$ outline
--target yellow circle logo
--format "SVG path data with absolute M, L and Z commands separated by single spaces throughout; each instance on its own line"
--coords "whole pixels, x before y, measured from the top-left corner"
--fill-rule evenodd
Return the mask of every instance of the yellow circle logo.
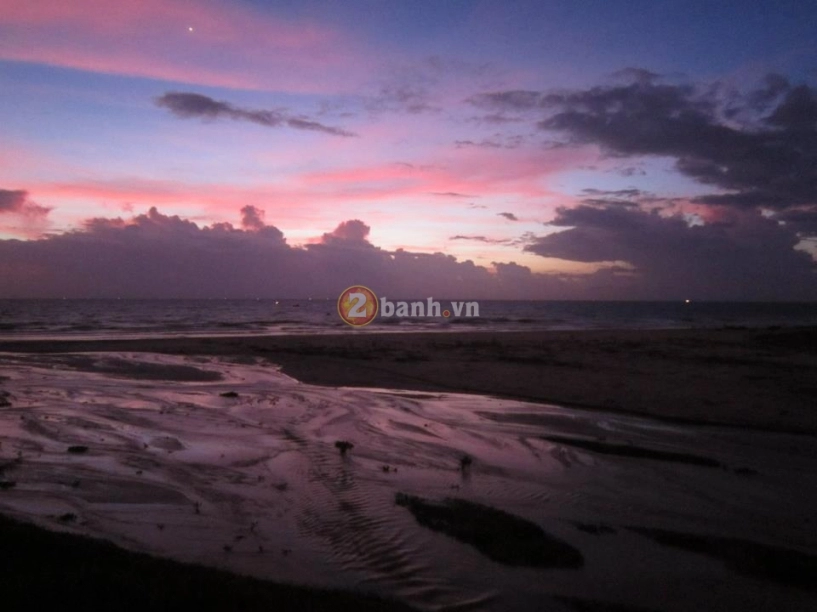
M 343 291 L 339 297 L 337 305 L 338 312 L 342 320 L 348 324 L 357 327 L 361 327 L 370 323 L 376 316 L 378 312 L 378 301 L 373 291 L 366 287 L 362 286 L 352 286 Z

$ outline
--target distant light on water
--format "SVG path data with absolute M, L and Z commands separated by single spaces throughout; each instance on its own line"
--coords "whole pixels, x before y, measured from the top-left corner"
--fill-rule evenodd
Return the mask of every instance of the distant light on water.
M 318 334 L 344 331 L 333 299 L 260 299 L 141 300 L 121 299 L 77 300 L 14 300 L 0 298 L 0 341 L 28 337 L 70 338 L 91 337 L 160 337 L 190 335 Z M 415 319 L 377 318 L 368 328 L 375 331 L 435 332 L 489 330 L 494 331 L 528 331 L 543 330 L 721 328 L 725 326 L 765 327 L 774 326 L 817 326 L 817 309 L 813 303 L 699 302 L 684 298 L 665 302 L 538 301 L 480 301 L 480 318 L 459 317 Z

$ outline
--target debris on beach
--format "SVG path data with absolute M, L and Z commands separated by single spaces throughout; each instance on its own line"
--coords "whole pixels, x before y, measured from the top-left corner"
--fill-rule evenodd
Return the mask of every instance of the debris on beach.
M 354 444 L 347 441 L 340 440 L 335 442 L 335 447 L 339 449 L 341 456 L 345 456 L 346 452 L 354 448 Z

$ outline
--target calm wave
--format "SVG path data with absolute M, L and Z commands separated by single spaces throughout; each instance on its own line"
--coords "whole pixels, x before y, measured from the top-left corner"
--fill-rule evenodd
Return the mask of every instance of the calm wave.
M 134 337 L 201 335 L 292 334 L 338 333 L 352 330 L 338 317 L 335 300 L 0 300 L 0 338 L 43 337 Z M 638 302 L 510 301 L 483 301 L 479 302 L 479 317 L 377 318 L 372 324 L 355 332 L 490 330 L 494 331 L 533 330 L 717 328 L 727 326 L 742 327 L 817 326 L 817 303 Z M 444 309 L 450 302 L 439 300 Z

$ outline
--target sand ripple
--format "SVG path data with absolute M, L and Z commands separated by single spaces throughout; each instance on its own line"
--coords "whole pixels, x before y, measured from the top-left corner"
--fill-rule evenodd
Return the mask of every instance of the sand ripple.
M 224 567 L 261 577 L 316 585 L 360 588 L 395 597 L 427 610 L 525 610 L 545 604 L 554 610 L 578 609 L 586 602 L 664 610 L 668 594 L 685 584 L 682 602 L 666 610 L 705 609 L 714 595 L 730 609 L 761 610 L 772 599 L 779 610 L 815 609 L 815 593 L 801 581 L 780 579 L 779 572 L 743 571 L 734 559 L 717 553 L 717 542 L 742 542 L 740 550 L 769 551 L 774 559 L 796 559 L 798 568 L 811 568 L 817 546 L 812 520 L 817 508 L 817 443 L 810 437 L 666 424 L 645 419 L 465 395 L 318 387 L 299 384 L 265 363 L 121 353 L 47 356 L 3 355 L 0 415 L 0 497 L 0 510 L 49 526 L 108 538 L 126 547 Z M 394 501 L 398 493 L 420 500 L 438 514 L 446 508 L 491 508 L 545 534 L 572 557 L 543 567 L 521 567 L 484 553 L 492 547 L 469 545 L 492 537 L 490 523 L 458 527 L 455 514 L 445 514 L 446 529 L 434 529 L 434 516 L 420 521 Z M 341 439 L 355 445 L 343 455 L 334 445 Z M 797 495 L 799 503 L 780 503 Z

